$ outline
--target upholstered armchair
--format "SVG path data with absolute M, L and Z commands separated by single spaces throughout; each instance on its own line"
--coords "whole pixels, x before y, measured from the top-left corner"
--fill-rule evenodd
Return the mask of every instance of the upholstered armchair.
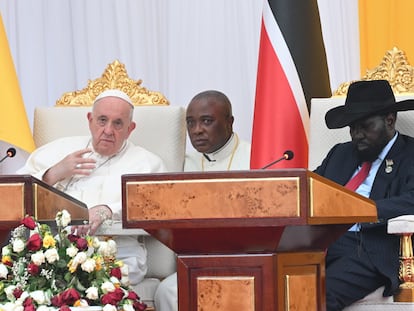
M 66 93 L 57 101 L 55 107 L 39 107 L 35 109 L 34 120 L 34 139 L 37 147 L 60 137 L 78 135 L 88 135 L 89 131 L 86 116 L 96 96 L 103 90 L 111 88 L 117 88 L 122 90 L 130 96 L 135 106 L 133 118 L 137 125 L 130 138 L 134 143 L 148 149 L 162 158 L 169 172 L 182 171 L 184 162 L 186 137 L 185 122 L 185 108 L 176 106 L 170 106 L 168 101 L 161 93 L 148 90 L 141 85 L 141 80 L 136 81 L 129 78 L 124 65 L 117 61 L 113 61 L 105 70 L 101 77 L 88 82 L 87 87 L 78 91 Z M 121 222 L 107 222 L 97 234 L 104 235 L 133 235 L 145 241 L 148 253 L 148 272 L 146 278 L 135 289 L 143 301 L 152 307 L 155 290 L 162 279 L 175 271 L 175 254 L 168 248 L 142 230 L 138 229 L 123 229 Z
M 400 268 L 400 277 L 402 282 L 399 293 L 393 297 L 382 297 L 383 288 L 380 288 L 360 301 L 345 309 L 347 311 L 382 310 L 414 310 L 413 290 L 414 286 L 413 265 L 413 254 L 411 236 L 414 231 L 414 215 L 405 215 L 389 220 L 388 225 L 388 233 L 401 235 Z M 331 98 L 314 98 L 311 103 L 310 126 L 309 161 L 309 169 L 314 170 L 334 144 L 351 140 L 348 127 L 337 129 L 327 129 L 325 122 L 325 114 L 329 109 L 344 104 L 347 91 L 351 81 L 341 85 Z M 393 89 L 397 101 L 414 97 L 414 68 L 409 65 L 403 52 L 394 48 L 387 52 L 379 66 L 368 72 L 361 80 L 385 79 L 389 81 Z M 398 112 L 396 128 L 404 134 L 414 136 L 414 111 Z

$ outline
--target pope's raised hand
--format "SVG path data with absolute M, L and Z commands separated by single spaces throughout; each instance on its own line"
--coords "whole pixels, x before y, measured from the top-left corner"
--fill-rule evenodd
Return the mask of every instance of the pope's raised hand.
M 86 148 L 75 152 L 68 155 L 60 161 L 46 171 L 42 178 L 47 184 L 53 185 L 60 181 L 71 177 L 75 175 L 89 175 L 96 165 L 96 160 L 88 157 L 88 155 L 93 151 L 89 148 Z

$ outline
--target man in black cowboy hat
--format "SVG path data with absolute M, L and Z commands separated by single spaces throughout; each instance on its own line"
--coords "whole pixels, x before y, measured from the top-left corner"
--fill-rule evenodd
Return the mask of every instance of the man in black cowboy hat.
M 365 296 L 380 287 L 385 285 L 384 296 L 393 295 L 399 286 L 398 272 L 399 268 L 399 240 L 397 236 L 387 234 L 387 220 L 401 215 L 414 213 L 414 138 L 398 133 L 395 128 L 397 111 L 414 110 L 414 100 L 396 102 L 391 88 L 388 82 L 384 80 L 359 81 L 350 85 L 345 104 L 327 111 L 325 118 L 328 128 L 341 128 L 349 125 L 351 141 L 335 145 L 315 172 L 351 189 L 348 182 L 365 166 L 368 175 L 363 177 L 361 185 L 355 184 L 354 191 L 375 201 L 378 215 L 378 222 L 356 224 L 328 248 L 326 260 L 326 302 L 328 311 L 340 310 Z

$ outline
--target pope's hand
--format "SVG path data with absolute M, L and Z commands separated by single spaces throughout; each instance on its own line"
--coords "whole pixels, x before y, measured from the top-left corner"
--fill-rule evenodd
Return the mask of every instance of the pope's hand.
M 89 175 L 96 165 L 96 160 L 84 156 L 92 151 L 89 147 L 70 154 L 50 168 L 46 171 L 42 178 L 44 181 L 50 185 L 53 185 L 60 181 L 73 176 L 74 175 Z
M 112 218 L 112 212 L 110 208 L 106 205 L 98 205 L 89 209 L 89 219 L 88 223 L 84 225 L 72 226 L 72 232 L 73 232 L 79 235 L 94 235 L 99 227 L 104 221 Z

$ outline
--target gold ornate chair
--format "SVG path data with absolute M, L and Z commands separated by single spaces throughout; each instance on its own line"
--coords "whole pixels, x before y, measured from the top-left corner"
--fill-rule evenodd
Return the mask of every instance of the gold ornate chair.
M 382 287 L 362 300 L 345 309 L 347 311 L 384 310 L 414 310 L 413 299 L 414 278 L 413 273 L 413 254 L 411 236 L 414 231 L 414 215 L 406 215 L 389 220 L 388 225 L 388 233 L 401 235 L 400 270 L 400 277 L 402 281 L 400 293 L 394 297 L 386 298 L 382 297 Z M 349 128 L 333 129 L 327 129 L 324 118 L 327 111 L 332 108 L 344 104 L 346 93 L 351 82 L 342 83 L 331 98 L 318 98 L 312 99 L 310 119 L 309 170 L 315 169 L 333 145 L 339 142 L 349 141 Z M 409 64 L 404 52 L 395 47 L 386 53 L 379 66 L 369 71 L 361 80 L 387 79 L 390 83 L 398 101 L 414 97 L 414 68 Z M 398 112 L 396 129 L 408 135 L 414 136 L 414 111 Z
M 86 116 L 95 98 L 104 90 L 111 88 L 117 88 L 128 94 L 135 105 L 134 114 L 134 120 L 137 125 L 129 138 L 135 143 L 153 152 L 162 158 L 169 171 L 182 171 L 184 162 L 186 137 L 185 118 L 185 108 L 176 106 L 170 106 L 168 101 L 162 93 L 148 90 L 141 85 L 142 81 L 129 78 L 124 65 L 117 60 L 107 66 L 101 77 L 88 82 L 88 86 L 81 90 L 63 94 L 54 107 L 39 107 L 35 109 L 34 120 L 34 139 L 37 147 L 63 136 L 89 135 L 89 131 Z M 143 282 L 134 287 L 141 299 L 151 306 L 153 302 L 154 293 L 161 279 L 175 272 L 175 255 L 172 251 L 142 230 L 122 229 L 122 223 L 112 223 L 103 227 L 99 234 L 106 235 L 136 235 L 145 240 L 148 253 L 148 273 Z

